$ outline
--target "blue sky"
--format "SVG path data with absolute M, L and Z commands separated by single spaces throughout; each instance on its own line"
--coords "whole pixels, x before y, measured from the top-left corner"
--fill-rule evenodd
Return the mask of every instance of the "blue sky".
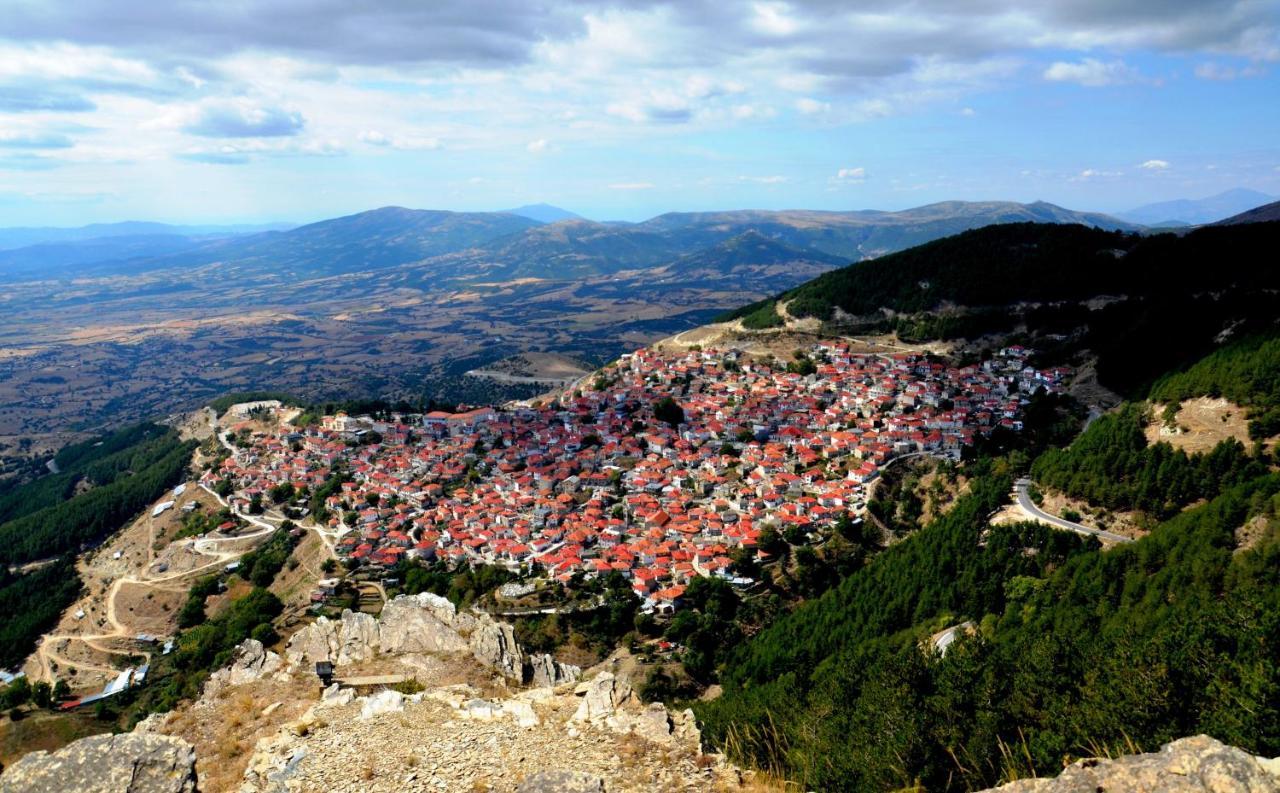
M 462 3 L 397 0 L 244 0 L 239 3 L 0 0 L 0 225 L 62 225 L 129 219 L 205 222 L 306 221 L 386 205 L 475 210 L 546 201 L 598 218 L 641 219 L 664 211 L 736 208 L 898 209 L 946 199 L 1047 200 L 1073 208 L 1117 211 L 1156 200 L 1204 196 L 1238 186 L 1280 195 L 1280 2 L 1270 0 L 1033 0 L 1004 4 L 990 0 L 797 0 L 793 2 L 474 0 Z

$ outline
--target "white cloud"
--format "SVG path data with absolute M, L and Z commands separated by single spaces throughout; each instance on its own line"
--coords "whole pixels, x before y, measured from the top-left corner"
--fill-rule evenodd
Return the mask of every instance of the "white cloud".
M 976 115 L 976 111 L 970 107 L 965 107 L 960 110 L 960 115 L 967 117 L 973 117 Z
M 771 175 L 767 176 L 738 176 L 739 181 L 763 184 L 780 184 L 788 181 L 787 177 L 779 175 Z
M 607 186 L 612 190 L 621 190 L 625 191 L 653 189 L 655 185 L 649 182 L 630 182 L 626 183 L 614 183 Z
M 359 141 L 371 146 L 405 151 L 420 150 L 435 150 L 442 147 L 441 141 L 435 137 L 393 136 L 377 130 L 364 130 L 357 136 Z
M 752 4 L 753 14 L 748 23 L 752 29 L 759 33 L 774 37 L 786 37 L 796 33 L 799 28 L 797 21 L 788 14 L 788 7 L 786 3 L 772 2 L 757 2 Z
M 1051 64 L 1043 73 L 1044 79 L 1057 82 L 1070 82 L 1089 87 L 1098 87 L 1133 82 L 1139 78 L 1138 72 L 1120 60 L 1105 62 L 1092 58 L 1088 58 L 1075 63 L 1061 61 Z
M 1240 78 L 1257 77 L 1265 74 L 1265 70 L 1257 64 L 1251 64 L 1239 68 L 1214 61 L 1207 61 L 1197 65 L 1194 70 L 1195 75 L 1201 79 L 1215 81 L 1228 81 Z
M 531 153 L 538 154 L 546 152 L 549 146 L 547 139 L 541 138 L 529 142 L 526 146 L 527 151 Z
M 1088 168 L 1083 170 L 1073 177 L 1068 181 L 1080 182 L 1104 178 L 1111 178 L 1123 176 L 1123 171 L 1111 171 L 1099 169 Z
M 1168 169 L 1171 164 L 1167 161 L 1159 159 L 1151 159 L 1142 163 L 1139 167 L 1148 170 L 1159 171 Z
M 865 181 L 866 177 L 866 171 L 864 167 L 853 167 L 849 168 L 840 168 L 836 174 L 836 180 L 847 183 L 859 183 Z
M 796 108 L 801 114 L 812 115 L 831 111 L 831 105 L 808 97 L 803 97 L 796 100 L 795 105 Z

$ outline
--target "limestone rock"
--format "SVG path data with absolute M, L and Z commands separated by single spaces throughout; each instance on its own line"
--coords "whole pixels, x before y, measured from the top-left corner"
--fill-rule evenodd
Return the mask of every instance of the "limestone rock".
M 62 793 L 67 790 L 82 793 L 193 793 L 197 788 L 194 747 L 180 739 L 148 733 L 129 733 L 118 735 L 97 735 L 76 741 L 51 754 L 43 751 L 31 752 L 6 769 L 0 777 L 0 793 Z
M 338 634 L 339 647 L 336 664 L 345 664 L 367 660 L 375 655 L 380 645 L 379 622 L 371 614 L 343 610 Z
M 570 721 L 577 722 L 602 723 L 616 712 L 619 707 L 631 700 L 631 687 L 627 682 L 616 677 L 612 673 L 602 672 L 586 686 L 582 701 Z
M 603 779 L 589 774 L 575 771 L 547 771 L 533 774 L 523 780 L 517 788 L 517 793 L 604 793 L 605 787 Z
M 1227 746 L 1209 736 L 1201 735 L 1170 742 L 1158 752 L 1120 757 L 1114 760 L 1092 759 L 1079 761 L 1069 766 L 1056 778 L 1022 780 L 994 789 L 1002 793 L 1094 793 L 1098 791 L 1124 791 L 1128 793 L 1274 793 L 1280 790 L 1280 777 L 1275 772 L 1271 761 L 1261 760 L 1237 748 Z
M 531 681 L 534 686 L 551 688 L 564 684 L 577 682 L 582 674 L 579 667 L 558 662 L 549 654 L 535 654 L 530 657 Z
M 213 697 L 225 687 L 245 684 L 275 673 L 283 667 L 283 659 L 276 653 L 266 650 L 262 643 L 254 639 L 245 639 L 236 649 L 232 661 L 228 666 L 213 673 L 207 683 L 204 692 L 206 697 Z
M 385 713 L 401 712 L 404 708 L 404 696 L 396 691 L 387 689 L 379 692 L 364 699 L 360 716 L 363 721 Z
M 481 618 L 470 636 L 470 646 L 474 657 L 482 663 L 495 669 L 509 679 L 523 683 L 524 673 L 522 652 L 514 636 L 514 630 L 510 624 L 496 622 L 487 618 Z
M 455 608 L 448 600 L 430 593 L 422 593 L 417 595 L 396 597 L 385 605 L 379 619 L 380 631 L 380 646 L 383 653 L 464 652 L 468 650 L 469 644 L 453 626 L 459 621 Z

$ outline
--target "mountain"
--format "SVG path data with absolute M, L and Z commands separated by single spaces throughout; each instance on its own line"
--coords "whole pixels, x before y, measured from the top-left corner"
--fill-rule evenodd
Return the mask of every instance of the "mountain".
M 516 208 L 501 211 L 509 214 L 513 214 L 543 223 L 552 223 L 567 220 L 585 220 L 582 216 L 564 209 L 544 203 L 520 206 Z
M 741 211 L 665 214 L 637 225 L 642 229 L 662 232 L 682 241 L 683 245 L 705 244 L 752 228 L 793 246 L 814 248 L 826 253 L 851 259 L 863 259 L 906 248 L 966 230 L 995 224 L 1027 222 L 1080 224 L 1110 230 L 1137 230 L 1137 226 L 1103 214 L 1072 211 L 1044 202 L 1033 203 L 948 201 L 895 212 L 873 210 L 830 212 L 801 210 L 771 211 L 745 210 Z
M 1213 225 L 1221 226 L 1276 221 L 1280 220 L 1280 201 L 1276 201 L 1219 221 Z
M 128 271 L 130 260 L 167 255 L 197 249 L 209 241 L 209 236 L 193 237 L 170 234 L 144 234 L 97 237 L 88 239 L 59 242 L 46 242 L 19 248 L 0 249 L 0 279 L 56 278 L 114 271 Z
M 193 237 L 226 236 L 247 234 L 291 228 L 292 224 L 190 225 L 173 225 L 153 222 L 127 221 L 107 224 L 93 224 L 77 227 L 22 227 L 0 228 L 0 250 L 12 249 L 54 242 L 70 242 L 115 237 L 172 236 Z
M 785 244 L 754 230 L 750 230 L 707 248 L 683 256 L 654 272 L 650 278 L 657 284 L 668 283 L 707 288 L 722 285 L 728 288 L 765 290 L 782 280 L 792 282 L 807 275 L 814 276 L 844 264 L 843 258 L 812 249 L 799 248 Z
M 1207 224 L 1235 215 L 1276 200 L 1276 197 L 1248 189 L 1238 188 L 1200 199 L 1180 199 L 1144 205 L 1126 212 L 1118 213 L 1118 217 L 1131 222 L 1150 226 L 1193 225 Z
M 722 316 L 753 328 L 783 326 L 782 305 L 788 318 L 816 317 L 845 333 L 892 332 L 913 340 L 972 338 L 988 333 L 1011 333 L 1020 327 L 1039 330 L 1044 337 L 1036 346 L 1063 351 L 1091 349 L 1099 356 L 1098 373 L 1115 391 L 1129 391 L 1211 347 L 1221 335 L 1265 330 L 1280 313 L 1280 269 L 1274 265 L 1274 251 L 1280 244 L 1280 222 L 1200 228 L 1185 234 L 1140 235 L 1063 225 L 1023 224 L 989 226 L 832 271 L 779 295 Z M 1090 304 L 1097 296 L 1111 296 L 1101 308 Z
M 316 276 L 376 270 L 447 254 L 540 225 L 537 221 L 506 213 L 473 213 L 387 207 L 301 226 L 284 232 L 271 232 L 215 242 L 190 252 L 154 259 L 147 263 L 152 270 L 172 266 L 194 266 L 217 263 L 234 271 Z

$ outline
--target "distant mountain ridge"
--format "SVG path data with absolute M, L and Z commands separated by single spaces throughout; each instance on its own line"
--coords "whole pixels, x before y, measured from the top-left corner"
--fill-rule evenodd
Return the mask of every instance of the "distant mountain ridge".
M 1213 223 L 1274 201 L 1276 197 L 1252 190 L 1240 188 L 1227 191 L 1201 199 L 1181 199 L 1154 203 L 1116 214 L 1120 218 L 1135 223 L 1151 226 L 1186 225 L 1199 225 Z
M 114 237 L 170 236 L 201 237 L 248 234 L 291 229 L 294 224 L 280 223 L 216 225 L 176 225 L 145 221 L 123 221 L 125 222 L 92 224 L 76 227 L 20 227 L 0 228 L 0 251 L 48 243 L 81 241 Z
M 1044 202 L 1033 203 L 948 201 L 901 211 L 736 210 L 732 211 L 668 213 L 637 223 L 603 223 L 584 219 L 550 205 L 532 205 L 505 212 L 458 212 L 386 207 L 279 231 L 204 239 L 195 244 L 173 240 L 131 240 L 126 244 L 83 243 L 72 249 L 25 249 L 0 258 L 0 272 L 10 280 L 36 271 L 49 278 L 68 277 L 81 270 L 102 274 L 147 272 L 171 268 L 217 266 L 225 270 L 219 277 L 278 276 L 305 278 L 372 272 L 403 266 L 423 267 L 421 278 L 434 283 L 454 279 L 566 281 L 668 267 L 681 258 L 705 252 L 696 262 L 702 278 L 716 267 L 749 275 L 756 287 L 771 290 L 787 287 L 815 274 L 814 269 L 874 257 L 975 228 L 1010 222 L 1073 223 L 1108 230 L 1137 230 L 1136 226 L 1103 214 L 1073 211 Z M 783 260 L 808 263 L 788 280 L 786 271 L 776 266 Z M 716 247 L 749 233 L 756 235 L 751 246 Z M 124 224 L 124 228 L 144 230 L 158 224 Z M 760 260 L 746 263 L 740 258 L 752 251 Z M 672 277 L 681 271 L 678 266 L 665 272 Z M 767 283 L 757 280 L 768 271 Z
M 1280 201 L 1276 201 L 1219 221 L 1213 225 L 1224 226 L 1276 221 L 1280 220 Z
M 538 203 L 500 211 L 520 216 L 544 223 L 552 223 L 565 220 L 585 220 L 586 218 L 573 212 L 545 203 Z

